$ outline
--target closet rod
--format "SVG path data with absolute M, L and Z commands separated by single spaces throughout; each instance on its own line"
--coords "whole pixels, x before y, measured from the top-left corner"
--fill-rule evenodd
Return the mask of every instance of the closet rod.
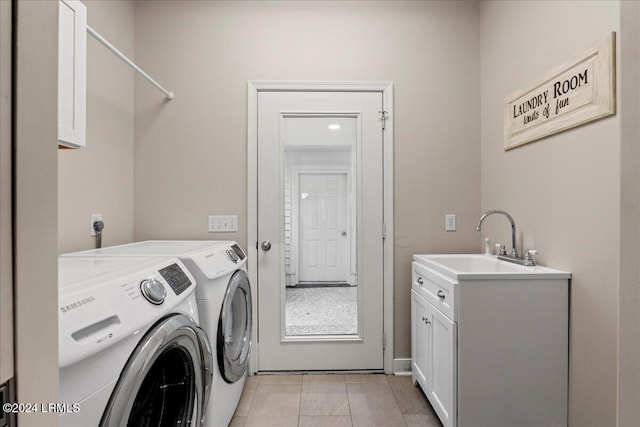
M 139 67 L 129 59 L 87 24 L 87 32 L 111 51 L 133 69 L 139 73 L 147 80 L 151 83 L 162 92 L 163 92 L 168 100 L 172 100 L 174 97 L 174 93 L 166 90 L 158 83 Z

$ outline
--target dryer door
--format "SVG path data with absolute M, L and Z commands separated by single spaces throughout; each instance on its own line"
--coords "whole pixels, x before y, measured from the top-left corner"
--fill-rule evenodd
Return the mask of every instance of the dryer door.
M 240 270 L 234 273 L 229 282 L 225 295 L 218 324 L 217 350 L 219 370 L 226 383 L 233 383 L 240 379 L 246 372 L 249 359 L 248 357 L 250 348 L 252 324 L 252 306 L 250 285 L 247 275 L 244 271 Z
M 130 357 L 121 374 L 100 422 L 100 426 L 120 426 L 151 427 L 187 425 L 200 425 L 204 417 L 204 412 L 207 406 L 212 378 L 212 352 L 205 333 L 186 315 L 172 315 L 161 320 L 144 336 Z

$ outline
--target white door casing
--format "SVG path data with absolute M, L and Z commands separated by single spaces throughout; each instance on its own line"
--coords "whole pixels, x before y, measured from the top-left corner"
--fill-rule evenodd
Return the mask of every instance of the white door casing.
M 382 225 L 386 235 L 383 245 L 384 259 L 384 270 L 382 274 L 384 285 L 384 299 L 382 317 L 384 329 L 384 340 L 386 344 L 384 356 L 384 369 L 386 373 L 393 373 L 393 179 L 393 109 L 392 105 L 393 93 L 392 84 L 387 82 L 292 82 L 270 81 L 250 81 L 248 85 L 248 219 L 247 227 L 249 255 L 248 269 L 250 280 L 258 285 L 252 287 L 254 305 L 257 300 L 259 287 L 257 275 L 258 245 L 258 178 L 257 174 L 258 156 L 258 94 L 271 91 L 298 92 L 302 91 L 325 92 L 379 92 L 383 98 L 385 120 L 383 134 L 384 144 L 382 148 L 384 176 L 383 184 L 384 204 L 382 208 L 384 221 Z M 254 334 L 252 339 L 254 351 L 252 352 L 250 370 L 255 373 L 259 367 L 258 334 Z M 254 323 L 259 330 L 257 307 L 254 307 Z

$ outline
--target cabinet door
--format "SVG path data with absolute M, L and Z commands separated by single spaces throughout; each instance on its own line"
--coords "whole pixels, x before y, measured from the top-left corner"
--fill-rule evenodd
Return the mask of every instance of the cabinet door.
M 456 367 L 457 355 L 457 343 L 456 324 L 431 305 L 429 305 L 429 327 L 430 331 L 428 347 L 431 354 L 428 358 L 430 364 L 428 372 L 429 383 L 427 395 L 434 409 L 438 414 L 444 427 L 456 426 L 457 400 L 457 371 Z
M 75 148 L 84 147 L 86 142 L 86 7 L 78 0 L 59 0 L 59 23 L 58 94 L 58 138 L 60 145 Z
M 429 366 L 428 353 L 428 336 L 429 332 L 428 323 L 428 303 L 414 291 L 412 289 L 412 303 L 411 307 L 412 313 L 412 374 L 414 383 L 417 381 L 421 386 L 426 395 L 428 392 L 428 372 Z

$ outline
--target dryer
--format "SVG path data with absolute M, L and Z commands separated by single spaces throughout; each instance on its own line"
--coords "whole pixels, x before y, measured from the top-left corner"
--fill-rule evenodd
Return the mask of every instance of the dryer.
M 60 401 L 69 404 L 70 410 L 60 416 L 60 426 L 119 426 L 123 425 L 150 426 L 201 425 L 206 409 L 212 378 L 213 355 L 206 333 L 197 325 L 198 317 L 194 278 L 177 258 L 142 257 L 138 258 L 111 257 L 107 258 L 89 257 L 81 258 L 59 257 L 59 335 Z
M 214 355 L 214 370 L 211 395 L 205 419 L 205 427 L 226 427 L 230 423 L 241 396 L 248 370 L 252 325 L 252 304 L 250 284 L 246 272 L 246 254 L 235 241 L 144 241 L 129 244 L 92 250 L 64 255 L 72 257 L 98 256 L 107 257 L 122 257 L 175 256 L 183 262 L 195 279 L 197 300 L 201 326 L 210 337 Z

